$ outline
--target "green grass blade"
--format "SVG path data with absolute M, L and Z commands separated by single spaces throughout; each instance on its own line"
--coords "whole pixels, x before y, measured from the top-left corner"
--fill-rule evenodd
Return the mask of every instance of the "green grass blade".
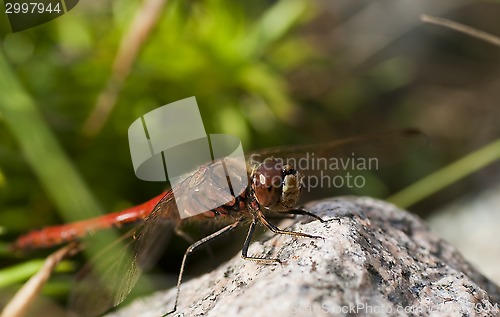
M 88 189 L 83 180 L 66 155 L 36 107 L 35 102 L 24 89 L 15 74 L 11 69 L 0 50 L 0 115 L 14 135 L 27 161 L 35 173 L 38 179 L 66 222 L 70 222 L 102 214 L 101 208 Z M 109 230 L 99 235 L 99 239 L 94 239 L 92 245 L 87 246 L 86 251 L 88 255 L 94 255 L 118 238 L 117 233 Z M 106 271 L 107 267 L 103 265 L 95 265 L 94 269 L 99 273 Z M 122 251 L 124 256 L 131 256 Z M 120 246 L 115 247 L 121 251 Z
M 38 272 L 43 265 L 45 261 L 44 259 L 36 259 L 28 261 L 0 270 L 0 288 L 23 282 Z M 68 261 L 62 261 L 56 268 L 55 272 L 70 272 L 74 270 L 74 266 L 72 262 Z
M 97 214 L 102 210 L 63 151 L 36 107 L 35 102 L 24 89 L 18 79 L 5 60 L 4 56 L 0 52 L 0 112 L 3 119 L 14 135 L 26 159 L 65 220 L 69 222 L 88 217 Z
M 403 208 L 406 208 L 418 202 L 457 181 L 500 159 L 500 139 L 497 140 L 479 149 L 426 177 L 388 198 L 387 200 Z

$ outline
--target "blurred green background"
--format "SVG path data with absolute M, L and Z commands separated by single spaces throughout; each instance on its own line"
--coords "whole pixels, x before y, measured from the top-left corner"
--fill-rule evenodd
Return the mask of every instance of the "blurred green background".
M 295 0 L 239 2 L 223 0 L 202 1 L 168 1 L 151 30 L 134 42 L 124 42 L 142 5 L 131 1 L 84 1 L 64 16 L 32 29 L 12 34 L 5 16 L 0 19 L 0 203 L 0 267 L 6 267 L 25 262 L 6 250 L 6 244 L 20 234 L 33 229 L 128 207 L 153 197 L 164 189 L 164 184 L 139 181 L 133 173 L 127 138 L 128 127 L 138 117 L 162 105 L 196 95 L 207 133 L 229 133 L 239 137 L 246 151 L 277 145 L 308 144 L 362 134 L 416 127 L 430 136 L 431 144 L 403 161 L 398 172 L 387 173 L 377 184 L 384 184 L 374 193 L 386 197 L 497 139 L 500 135 L 500 75 L 498 47 L 450 30 L 420 22 L 419 15 L 424 13 L 446 17 L 500 36 L 500 3 L 496 1 L 317 1 Z M 425 216 L 462 197 L 479 193 L 498 184 L 500 167 L 497 163 L 476 170 L 470 175 L 414 204 L 410 210 Z M 129 68 L 114 61 L 121 47 L 126 52 L 136 44 L 139 49 Z M 70 275 L 53 280 L 51 294 L 62 294 Z M 116 102 L 98 103 L 99 96 L 107 86 L 116 95 Z M 172 253 L 182 253 L 184 244 Z

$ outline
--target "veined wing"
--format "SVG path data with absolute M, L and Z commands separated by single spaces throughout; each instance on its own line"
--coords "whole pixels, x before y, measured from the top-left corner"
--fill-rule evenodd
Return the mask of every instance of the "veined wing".
M 155 263 L 160 256 L 162 251 L 168 242 L 175 226 L 175 220 L 169 217 L 158 217 L 159 214 L 178 214 L 171 192 L 170 190 L 160 201 L 145 221 L 124 235 L 117 241 L 98 253 L 82 268 L 78 274 L 69 299 L 69 309 L 78 315 L 87 317 L 98 316 L 110 308 L 120 304 L 130 292 L 135 285 L 143 270 L 147 268 L 150 263 Z M 146 235 L 153 240 L 137 239 Z M 144 261 L 145 257 L 149 260 Z
M 158 203 L 153 210 L 138 227 L 126 234 L 123 240 L 128 240 L 128 243 L 116 243 L 100 253 L 87 264 L 78 275 L 74 290 L 70 296 L 70 310 L 81 316 L 89 317 L 98 315 L 122 302 L 130 292 L 136 283 L 142 271 L 146 270 L 156 263 L 164 250 L 175 227 L 182 221 L 176 201 L 184 208 L 197 211 L 207 212 L 212 209 L 215 203 L 217 207 L 223 202 L 231 205 L 235 200 L 228 189 L 223 188 L 228 186 L 228 180 L 224 171 L 242 170 L 240 166 L 230 161 L 224 166 L 219 164 L 212 167 L 204 165 L 191 175 L 187 177 L 174 189 L 168 192 Z M 244 169 L 245 176 L 240 176 L 245 182 L 247 176 Z M 235 181 L 234 177 L 231 181 Z
M 323 196 L 318 192 L 334 188 L 346 188 L 347 181 L 352 181 L 355 177 L 360 176 L 360 180 L 364 181 L 366 175 L 372 174 L 371 178 L 380 169 L 402 161 L 417 152 L 419 148 L 423 148 L 428 142 L 427 137 L 422 133 L 414 129 L 408 129 L 399 131 L 370 134 L 318 144 L 268 148 L 254 152 L 247 156 L 250 166 L 254 165 L 270 157 L 274 158 L 280 163 L 289 163 L 303 175 L 303 193 L 310 198 L 315 198 Z
M 407 130 L 369 134 L 322 143 L 308 145 L 286 146 L 273 147 L 255 151 L 246 157 L 251 162 L 262 162 L 265 158 L 272 157 L 291 161 L 306 158 L 310 159 L 316 157 L 335 158 L 348 157 L 352 156 L 352 153 L 366 156 L 382 155 L 388 158 L 399 158 L 401 153 L 407 153 L 419 147 L 424 146 L 428 143 L 428 139 L 426 135 L 415 129 L 405 129 Z M 306 156 L 308 152 L 310 155 Z

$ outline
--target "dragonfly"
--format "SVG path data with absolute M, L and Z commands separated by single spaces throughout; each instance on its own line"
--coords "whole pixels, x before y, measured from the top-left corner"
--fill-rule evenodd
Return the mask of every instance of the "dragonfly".
M 404 147 L 413 150 L 416 144 L 427 143 L 425 135 L 415 129 L 366 135 L 312 145 L 269 148 L 254 152 L 247 156 L 246 175 L 241 175 L 237 182 L 246 182 L 246 188 L 240 194 L 220 190 L 225 182 L 231 184 L 231 180 L 227 175 L 228 170 L 241 170 L 240 161 L 225 160 L 224 166 L 226 173 L 222 174 L 206 166 L 201 166 L 175 188 L 168 190 L 146 202 L 134 207 L 95 218 L 34 231 L 20 237 L 13 244 L 14 249 L 25 249 L 44 248 L 74 241 L 96 231 L 133 223 L 139 223 L 123 237 L 131 242 L 117 247 L 125 250 L 112 253 L 104 252 L 93 259 L 79 272 L 75 288 L 70 296 L 70 309 L 82 316 L 96 316 L 121 303 L 128 295 L 136 283 L 140 274 L 147 269 L 161 256 L 169 235 L 173 232 L 191 243 L 184 254 L 178 277 L 173 308 L 162 316 L 169 315 L 177 311 L 186 263 L 189 255 L 209 242 L 232 231 L 244 224 L 248 224 L 248 230 L 242 247 L 241 258 L 261 264 L 281 263 L 281 259 L 260 257 L 248 254 L 248 249 L 258 224 L 277 234 L 313 239 L 322 238 L 302 232 L 289 231 L 279 228 L 269 220 L 274 215 L 295 216 L 299 215 L 308 216 L 322 222 L 327 221 L 303 208 L 296 207 L 305 188 L 305 179 L 324 172 L 313 167 L 299 170 L 303 158 L 309 164 L 314 159 L 329 158 L 329 173 L 338 174 L 350 167 L 354 171 L 361 161 L 352 164 L 343 162 L 340 169 L 335 169 L 340 160 L 355 159 L 355 155 L 384 157 L 388 161 L 401 158 L 391 158 L 396 152 L 407 153 L 403 150 L 395 151 Z M 215 222 L 220 229 L 195 242 L 183 229 L 188 223 L 206 224 Z M 222 200 L 227 203 L 187 218 L 180 217 L 175 199 L 183 199 L 186 205 L 199 209 L 200 205 Z M 193 200 L 190 194 L 203 186 L 205 194 Z M 91 269 L 96 266 L 103 268 L 97 275 Z

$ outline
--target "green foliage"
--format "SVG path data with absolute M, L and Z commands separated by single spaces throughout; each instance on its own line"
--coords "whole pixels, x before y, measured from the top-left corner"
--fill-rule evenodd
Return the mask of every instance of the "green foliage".
M 135 178 L 128 153 L 127 130 L 131 122 L 150 110 L 173 101 L 193 95 L 197 97 L 208 133 L 231 133 L 239 136 L 245 144 L 254 144 L 257 130 L 273 131 L 280 122 L 288 121 L 287 114 L 293 106 L 283 74 L 311 56 L 312 50 L 296 51 L 302 41 L 291 32 L 307 17 L 310 6 L 307 1 L 299 0 L 276 2 L 270 9 L 262 10 L 255 4 L 253 11 L 230 1 L 211 0 L 187 4 L 181 1 L 170 1 L 158 25 L 136 61 L 109 120 L 97 136 L 89 139 L 81 131 L 82 124 L 93 109 L 97 96 L 111 74 L 111 66 L 122 36 L 126 33 L 140 4 L 133 2 L 116 3 L 113 8 L 84 8 L 39 27 L 16 34 L 3 33 L 0 55 L 0 113 L 3 124 L 0 136 L 0 202 L 1 206 L 0 223 L 7 228 L 20 232 L 63 220 L 67 222 L 102 213 L 99 201 L 110 211 L 132 205 L 160 191 L 162 185 L 142 183 Z M 30 261 L 0 271 L 5 285 L 21 281 L 34 272 L 40 263 Z
M 333 54 L 327 50 L 338 37 L 333 37 L 328 23 L 326 29 L 318 22 L 312 38 L 302 26 L 314 19 L 325 22 L 310 0 L 295 0 L 238 2 L 226 0 L 185 1 L 173 0 L 168 2 L 154 31 L 150 34 L 121 90 L 111 115 L 97 135 L 88 138 L 81 129 L 95 106 L 97 97 L 111 76 L 113 62 L 123 37 L 127 32 L 141 3 L 136 1 L 98 2 L 80 5 L 65 16 L 30 30 L 13 34 L 5 23 L 0 25 L 0 222 L 4 241 L 10 241 L 20 232 L 107 211 L 119 210 L 157 195 L 165 185 L 139 181 L 133 173 L 127 138 L 128 127 L 134 120 L 153 109 L 183 98 L 196 95 L 207 133 L 228 133 L 240 137 L 246 151 L 266 146 L 318 142 L 366 132 L 391 130 L 427 121 L 433 109 L 420 112 L 410 107 L 423 108 L 429 103 L 427 92 L 438 89 L 430 84 L 418 92 L 417 77 L 424 67 L 412 57 L 396 52 L 382 58 L 382 62 L 370 61 L 363 65 L 350 65 L 345 52 Z M 448 185 L 498 159 L 498 145 L 479 151 L 438 174 L 435 184 L 423 183 L 393 201 L 407 205 Z M 4 269 L 0 271 L 0 286 L 19 282 L 35 271 L 39 262 L 26 262 L 12 267 L 13 260 L 5 243 L 0 245 Z M 403 174 L 412 174 L 414 179 L 426 171 L 439 169 L 438 160 L 428 158 L 414 161 L 391 176 L 399 187 L 408 183 Z M 371 192 L 385 194 L 391 187 L 373 175 Z M 475 69 L 471 63 L 465 70 Z M 437 74 L 430 72 L 429 79 Z

